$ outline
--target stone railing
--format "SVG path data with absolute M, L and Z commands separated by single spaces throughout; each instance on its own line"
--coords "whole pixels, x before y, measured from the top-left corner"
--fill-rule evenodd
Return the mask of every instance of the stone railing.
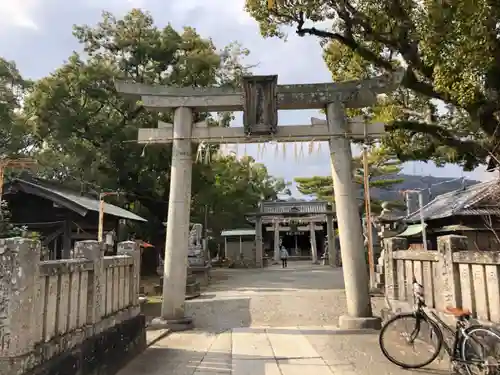
M 499 288 L 500 256 L 500 251 L 480 251 L 467 249 L 467 237 L 454 235 L 449 235 L 438 238 L 438 251 L 409 249 L 404 238 L 395 238 L 385 239 L 385 252 L 384 261 L 386 297 L 394 312 L 398 310 L 406 311 L 412 308 L 413 302 L 412 281 L 413 277 L 424 286 L 425 300 L 427 306 L 435 310 L 447 321 L 453 321 L 445 312 L 446 307 L 454 306 L 470 310 L 476 319 L 487 324 L 500 324 L 500 292 Z
M 37 373 L 36 369 L 42 368 L 51 362 L 60 362 L 55 359 L 70 356 L 75 357 L 74 350 L 79 347 L 77 356 L 89 356 L 81 346 L 89 347 L 89 342 L 95 351 L 97 343 L 92 343 L 92 338 L 108 335 L 110 330 L 121 330 L 120 326 L 137 318 L 140 313 L 138 297 L 139 290 L 140 250 L 136 242 L 123 242 L 118 245 L 118 255 L 105 258 L 101 245 L 96 241 L 84 241 L 76 243 L 72 259 L 45 261 L 40 261 L 40 242 L 21 238 L 0 239 L 0 374 L 18 375 L 30 373 Z M 71 374 L 72 370 L 64 369 L 63 373 Z M 82 369 L 74 369 L 83 374 Z M 118 342 L 114 345 L 125 345 Z

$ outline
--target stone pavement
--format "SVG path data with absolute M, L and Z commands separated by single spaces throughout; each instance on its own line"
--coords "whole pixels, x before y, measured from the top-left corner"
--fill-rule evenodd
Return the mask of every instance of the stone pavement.
M 201 298 L 187 303 L 187 312 L 195 318 L 196 330 L 172 334 L 159 340 L 122 370 L 118 375 L 209 375 L 222 374 L 245 375 L 291 375 L 312 374 L 379 375 L 383 374 L 396 375 L 426 373 L 444 375 L 448 373 L 446 362 L 438 362 L 423 370 L 407 371 L 391 364 L 383 357 L 378 346 L 378 333 L 373 331 L 342 331 L 335 327 L 339 316 L 345 312 L 345 298 L 341 270 L 301 263 L 291 263 L 288 269 L 273 267 L 262 270 L 215 270 L 214 281 Z M 381 299 L 373 299 L 374 310 L 378 311 L 384 304 Z

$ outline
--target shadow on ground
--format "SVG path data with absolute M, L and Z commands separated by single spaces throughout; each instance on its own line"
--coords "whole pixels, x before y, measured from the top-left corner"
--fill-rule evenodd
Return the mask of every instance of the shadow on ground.
M 298 263 L 285 270 L 274 266 L 263 269 L 213 269 L 211 284 L 203 290 L 200 297 L 186 302 L 186 314 L 194 319 L 195 326 L 208 332 L 218 332 L 228 328 L 255 326 L 330 326 L 337 325 L 339 316 L 345 313 L 346 305 L 342 270 L 325 266 L 316 266 L 309 263 Z M 161 298 L 154 298 L 151 303 L 147 303 L 142 310 L 149 321 L 161 313 Z M 380 299 L 372 299 L 374 312 L 378 314 L 384 302 Z
M 187 302 L 186 307 L 187 315 L 193 318 L 195 327 L 202 329 L 206 332 L 218 332 L 237 327 L 248 327 L 252 324 L 252 320 L 250 310 L 250 298 L 237 298 L 218 300 L 206 298 L 202 294 L 201 298 Z M 161 299 L 158 299 L 153 302 L 142 304 L 141 311 L 146 317 L 146 322 L 149 323 L 154 318 L 160 316 L 161 312 Z
M 318 353 L 316 357 L 281 357 L 239 354 L 231 354 L 232 346 L 230 337 L 224 346 L 215 348 L 209 343 L 205 350 L 199 346 L 195 349 L 189 349 L 196 346 L 202 340 L 207 340 L 206 333 L 198 331 L 183 333 L 184 337 L 176 336 L 181 334 L 172 334 L 170 343 L 168 338 L 163 344 L 150 347 L 146 352 L 131 363 L 124 375 L 141 373 L 151 375 L 167 374 L 171 375 L 214 374 L 250 374 L 255 375 L 313 373 L 325 374 L 325 368 L 329 368 L 332 373 L 347 373 L 353 375 L 449 375 L 445 364 L 437 362 L 425 368 L 416 370 L 404 370 L 388 362 L 379 350 L 377 343 L 377 333 L 365 332 L 360 335 L 333 330 L 303 329 L 299 331 L 282 328 L 269 328 L 267 329 L 251 329 L 244 332 L 269 333 L 290 336 L 290 341 L 294 340 L 294 335 L 303 334 Z M 215 343 L 215 334 L 208 337 L 214 337 Z
M 334 373 L 338 372 L 353 375 L 449 375 L 447 362 L 436 362 L 427 368 L 418 370 L 404 370 L 388 362 L 382 354 L 378 345 L 378 333 L 371 331 L 341 331 L 333 328 L 337 325 L 339 315 L 346 313 L 346 300 L 344 291 L 342 270 L 305 264 L 292 264 L 285 270 L 274 266 L 266 269 L 213 269 L 211 282 L 200 298 L 186 302 L 186 314 L 194 319 L 196 330 L 173 334 L 159 341 L 130 364 L 121 375 L 134 375 L 138 373 L 150 375 L 192 375 L 196 370 L 198 375 L 217 374 L 250 374 L 254 375 L 285 374 L 324 374 L 326 366 Z M 298 335 L 304 336 L 314 349 L 308 352 L 316 357 L 291 357 L 277 359 L 263 351 L 257 352 L 271 357 L 249 355 L 252 349 L 236 350 L 231 354 L 235 342 L 232 328 L 247 327 L 244 331 L 284 336 L 285 343 L 304 342 Z M 155 303 L 143 305 L 143 312 L 150 318 L 160 315 L 161 299 L 156 298 Z M 383 298 L 372 298 L 373 311 L 378 313 L 383 303 Z M 301 354 L 302 347 L 298 344 L 289 350 Z M 300 330 L 287 328 L 281 327 L 299 327 Z M 297 367 L 305 369 L 297 373 Z

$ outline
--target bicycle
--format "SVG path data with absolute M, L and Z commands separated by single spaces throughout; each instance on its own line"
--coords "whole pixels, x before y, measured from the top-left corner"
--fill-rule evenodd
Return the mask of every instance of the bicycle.
M 473 323 L 471 313 L 467 310 L 454 307 L 450 307 L 445 310 L 456 318 L 456 325 L 455 330 L 447 324 L 432 311 L 427 312 L 424 299 L 423 286 L 413 278 L 413 292 L 416 307 L 413 312 L 396 314 L 383 325 L 379 335 L 379 345 L 384 356 L 391 362 L 405 369 L 414 369 L 426 366 L 433 362 L 440 355 L 443 346 L 450 359 L 450 364 L 453 370 L 460 372 L 465 369 L 467 375 L 499 375 L 500 343 L 500 331 L 480 324 Z M 404 320 L 411 320 L 413 329 L 410 334 L 405 336 L 406 344 L 410 347 L 414 347 L 416 343 L 423 343 L 429 349 L 429 357 L 419 362 L 412 364 L 398 360 L 389 351 L 384 339 L 391 327 Z M 425 333 L 422 322 L 429 326 L 427 341 L 425 335 L 423 339 L 418 339 L 419 333 Z M 449 345 L 444 338 L 443 329 L 452 335 L 453 344 Z M 489 349 L 498 350 L 493 355 L 486 353 Z

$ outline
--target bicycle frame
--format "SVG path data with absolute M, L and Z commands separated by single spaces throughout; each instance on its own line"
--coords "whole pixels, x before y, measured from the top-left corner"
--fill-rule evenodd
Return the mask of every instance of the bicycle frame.
M 427 319 L 432 321 L 437 324 L 439 329 L 444 330 L 453 336 L 453 344 L 451 347 L 443 334 L 443 347 L 449 356 L 451 361 L 464 364 L 484 364 L 484 360 L 471 360 L 465 361 L 461 358 L 459 344 L 465 338 L 472 340 L 476 344 L 480 345 L 482 350 L 485 347 L 473 337 L 467 334 L 466 329 L 468 327 L 470 318 L 461 318 L 457 319 L 455 330 L 446 323 L 433 311 L 426 312 L 424 308 L 426 307 L 425 303 L 422 298 L 418 298 L 417 303 L 417 308 L 415 311 L 415 315 L 417 319 L 417 326 L 412 334 L 413 340 L 417 337 L 420 330 L 420 319 L 425 320 Z

